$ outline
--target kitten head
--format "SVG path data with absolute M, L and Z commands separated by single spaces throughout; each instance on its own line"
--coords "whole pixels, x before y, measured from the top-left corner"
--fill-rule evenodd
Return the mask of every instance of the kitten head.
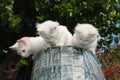
M 58 22 L 54 22 L 54 21 L 49 20 L 47 21 L 46 21 L 42 23 L 37 25 L 37 30 L 38 34 L 44 38 L 47 42 L 49 42 L 53 40 L 55 39 L 52 39 L 56 36 L 57 28 L 59 25 L 59 23 Z
M 92 42 L 97 39 L 98 33 L 99 35 L 98 31 L 93 25 L 89 24 L 77 24 L 77 26 L 75 28 L 75 32 L 77 37 L 81 43 L 86 43 L 87 44 L 91 42 Z
M 13 45 L 9 47 L 10 49 L 16 51 L 18 54 L 19 55 L 23 57 L 29 57 L 30 55 L 30 51 L 28 50 L 30 50 L 27 44 L 26 40 L 23 39 L 25 38 L 17 40 L 17 42 Z

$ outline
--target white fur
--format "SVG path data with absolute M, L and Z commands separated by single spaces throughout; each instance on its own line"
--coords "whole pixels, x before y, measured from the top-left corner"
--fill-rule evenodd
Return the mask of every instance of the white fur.
M 44 50 L 48 48 L 49 47 L 49 43 L 48 45 L 43 38 L 39 36 L 40 37 L 24 37 L 18 40 L 24 40 L 25 42 L 25 44 L 21 44 L 17 42 L 13 45 L 10 47 L 8 48 L 13 49 L 16 51 L 17 51 L 18 55 L 21 55 L 23 57 L 29 57 L 30 55 L 34 55 L 42 50 Z M 22 51 L 25 50 L 25 52 Z
M 73 40 L 72 38 L 73 42 L 73 46 L 75 46 L 88 49 L 91 50 L 95 55 L 95 51 L 97 44 L 97 36 L 99 35 L 98 31 L 93 25 L 89 24 L 77 24 L 77 26 L 75 28 L 75 33 L 73 35 Z
M 43 37 L 45 40 L 46 41 L 52 45 L 61 46 L 73 45 L 72 44 L 72 35 L 68 30 L 66 26 L 59 25 L 59 23 L 58 22 L 54 22 L 54 21 L 49 20 L 47 21 L 46 21 L 42 23 L 37 25 L 37 30 L 39 35 Z

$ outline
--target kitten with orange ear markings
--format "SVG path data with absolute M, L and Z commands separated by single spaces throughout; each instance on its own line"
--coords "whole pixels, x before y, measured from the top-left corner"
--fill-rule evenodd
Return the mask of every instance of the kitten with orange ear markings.
M 16 51 L 18 55 L 19 55 L 25 58 L 25 57 L 29 57 L 30 55 L 34 55 L 33 56 L 37 53 L 48 48 L 49 46 L 49 45 L 43 38 L 39 36 L 40 37 L 24 37 L 18 40 L 17 41 L 15 44 L 9 47 L 10 49 Z
M 75 46 L 88 49 L 91 50 L 95 55 L 95 51 L 97 44 L 97 42 L 98 38 L 97 38 L 99 35 L 98 31 L 93 25 L 89 24 L 79 24 L 79 22 L 75 28 L 75 33 L 73 35 L 73 40 L 72 38 L 73 42 L 73 46 Z
M 40 24 L 37 24 L 36 29 L 37 27 L 38 34 L 44 38 L 46 42 L 50 43 L 51 45 L 60 46 L 65 46 L 72 45 L 72 35 L 68 30 L 66 26 L 63 26 L 61 25 L 57 22 L 49 20 L 46 21 Z

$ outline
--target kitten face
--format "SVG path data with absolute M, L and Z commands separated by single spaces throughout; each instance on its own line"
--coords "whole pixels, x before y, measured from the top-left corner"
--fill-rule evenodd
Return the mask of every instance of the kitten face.
M 98 31 L 93 25 L 89 24 L 77 24 L 77 26 L 75 28 L 75 33 L 73 35 L 73 46 L 75 46 L 88 49 L 89 50 L 91 50 L 95 55 L 95 51 L 97 44 L 97 36 L 99 35 Z
M 93 41 L 97 39 L 93 36 L 81 34 L 81 35 L 78 36 L 78 39 L 79 43 L 83 45 L 84 46 L 85 46 L 93 42 L 95 42 Z
M 29 48 L 24 44 L 19 44 L 18 48 L 20 49 L 17 50 L 17 54 L 18 53 L 23 57 L 29 57 L 30 55 Z
M 46 42 L 50 43 L 54 42 L 55 38 L 57 34 L 57 27 L 59 24 L 59 23 L 51 21 L 46 21 L 44 22 L 37 26 L 40 26 L 38 27 L 37 28 L 38 34 L 44 38 Z
M 11 49 L 17 51 L 18 55 L 21 55 L 23 57 L 28 57 L 30 55 L 29 52 L 30 54 L 29 49 L 27 46 L 26 42 L 25 41 L 20 39 L 21 40 L 17 40 L 17 41 L 13 46 L 9 47 Z
M 95 41 L 97 37 L 98 33 L 97 29 L 92 26 L 93 25 L 87 24 L 79 24 L 75 27 L 75 31 L 76 37 L 77 38 L 79 43 L 83 45 L 87 45 L 86 46 L 91 43 Z
M 22 37 L 21 39 L 17 40 L 17 41 L 13 46 L 9 47 L 11 49 L 16 51 L 18 55 L 22 56 L 23 57 L 29 57 L 30 55 L 34 55 L 33 56 L 42 50 L 45 50 L 49 47 L 51 46 L 40 36 L 38 37 Z
M 54 42 L 55 38 L 57 34 L 56 27 L 49 27 L 49 31 L 47 31 L 44 29 L 39 31 L 39 35 L 41 35 L 45 40 L 46 41 L 50 43 L 50 42 Z

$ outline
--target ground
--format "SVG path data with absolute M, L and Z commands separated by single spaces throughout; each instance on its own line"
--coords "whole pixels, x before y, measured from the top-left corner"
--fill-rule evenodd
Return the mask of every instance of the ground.
M 0 80 L 30 80 L 31 73 L 32 69 L 32 63 L 31 63 L 27 65 L 18 66 L 18 64 L 21 58 L 20 56 L 13 52 L 14 53 L 10 53 L 2 54 L 0 56 Z

